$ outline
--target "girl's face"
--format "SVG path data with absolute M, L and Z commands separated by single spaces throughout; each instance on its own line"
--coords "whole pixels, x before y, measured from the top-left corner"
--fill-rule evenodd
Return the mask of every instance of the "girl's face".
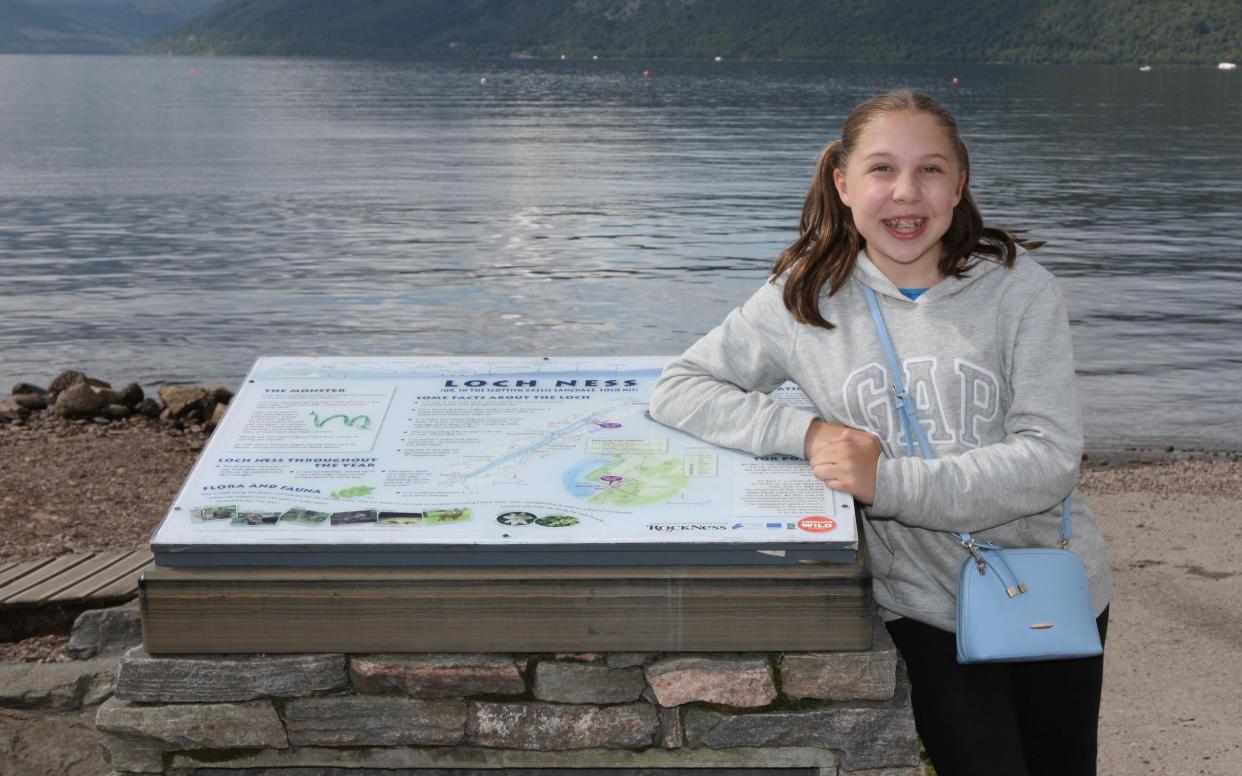
M 901 287 L 927 287 L 942 279 L 937 266 L 943 252 L 941 240 L 951 224 L 953 210 L 959 201 L 966 178 L 948 134 L 932 115 L 916 112 L 904 111 L 881 114 L 866 124 L 853 151 L 845 161 L 845 170 L 834 170 L 833 180 L 842 202 L 850 208 L 855 225 L 866 242 L 866 254 L 889 279 Z

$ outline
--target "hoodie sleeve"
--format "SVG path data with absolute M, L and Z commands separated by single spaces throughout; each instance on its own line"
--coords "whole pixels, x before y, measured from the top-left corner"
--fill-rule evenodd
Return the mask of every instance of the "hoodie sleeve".
M 1073 489 L 1083 448 L 1082 427 L 1076 389 L 1067 311 L 1055 281 L 1050 278 L 1029 302 L 1021 317 L 1013 346 L 1009 381 L 1010 403 L 1004 419 L 1005 439 L 956 455 L 927 460 L 920 457 L 882 457 L 878 463 L 876 495 L 871 514 L 892 518 L 906 525 L 943 531 L 976 532 L 1051 509 Z
M 788 365 L 796 334 L 796 323 L 784 305 L 781 287 L 767 282 L 743 305 L 666 367 L 652 392 L 649 409 L 653 419 L 714 444 L 760 455 L 777 453 L 803 457 L 805 434 L 815 414 L 773 400 L 768 394 L 789 379 Z

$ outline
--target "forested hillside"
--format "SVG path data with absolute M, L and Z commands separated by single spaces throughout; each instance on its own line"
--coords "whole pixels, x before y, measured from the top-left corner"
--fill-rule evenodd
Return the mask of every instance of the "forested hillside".
M 862 62 L 1165 63 L 1208 64 L 1242 58 L 1242 2 L 1211 0 L 952 0 L 932 3 L 922 0 L 448 0 L 224 0 L 206 14 L 152 40 L 148 51 L 184 53 L 459 58 L 525 56 L 570 57 L 813 59 Z
M 0 0 L 0 53 L 128 53 L 156 34 L 207 10 L 212 4 L 211 0 Z

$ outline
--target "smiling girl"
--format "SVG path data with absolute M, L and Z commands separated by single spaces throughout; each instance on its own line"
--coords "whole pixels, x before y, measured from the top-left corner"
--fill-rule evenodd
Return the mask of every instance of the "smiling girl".
M 907 90 L 869 99 L 848 115 L 840 137 L 823 151 L 802 212 L 800 237 L 777 257 L 771 278 L 743 305 L 667 367 L 651 398 L 651 416 L 708 441 L 762 455 L 778 453 L 806 457 L 818 478 L 867 506 L 863 526 L 878 609 L 907 667 L 917 728 L 939 775 L 1094 774 L 1103 658 L 1043 662 L 959 665 L 955 660 L 955 590 L 965 553 L 955 531 L 1004 546 L 1055 546 L 1059 538 L 1062 499 L 1071 496 L 1074 552 L 1084 561 L 1103 639 L 1111 584 L 1103 540 L 1084 496 L 1074 487 L 1083 444 L 1067 316 L 1055 279 L 1022 250 L 1039 247 L 984 224 L 969 192 L 970 159 L 951 113 L 929 97 Z M 890 390 L 893 382 L 867 306 L 863 287 L 872 288 L 903 363 L 904 380 L 936 457 L 909 456 Z M 815 413 L 773 400 L 768 394 L 791 379 L 815 404 Z

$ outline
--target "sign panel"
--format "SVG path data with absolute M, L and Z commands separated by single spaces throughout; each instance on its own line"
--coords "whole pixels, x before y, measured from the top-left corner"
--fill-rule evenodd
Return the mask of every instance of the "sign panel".
M 280 550 L 285 564 L 301 549 L 327 551 L 469 548 L 503 551 L 524 548 L 644 548 L 706 545 L 768 552 L 772 558 L 790 548 L 856 548 L 856 524 L 851 497 L 830 490 L 813 477 L 805 461 L 781 456 L 759 457 L 711 445 L 652 421 L 646 414 L 648 396 L 667 358 L 262 358 L 257 361 L 152 541 L 158 563 L 209 563 L 188 558 L 202 553 Z M 793 385 L 776 391 L 778 401 L 810 405 Z

